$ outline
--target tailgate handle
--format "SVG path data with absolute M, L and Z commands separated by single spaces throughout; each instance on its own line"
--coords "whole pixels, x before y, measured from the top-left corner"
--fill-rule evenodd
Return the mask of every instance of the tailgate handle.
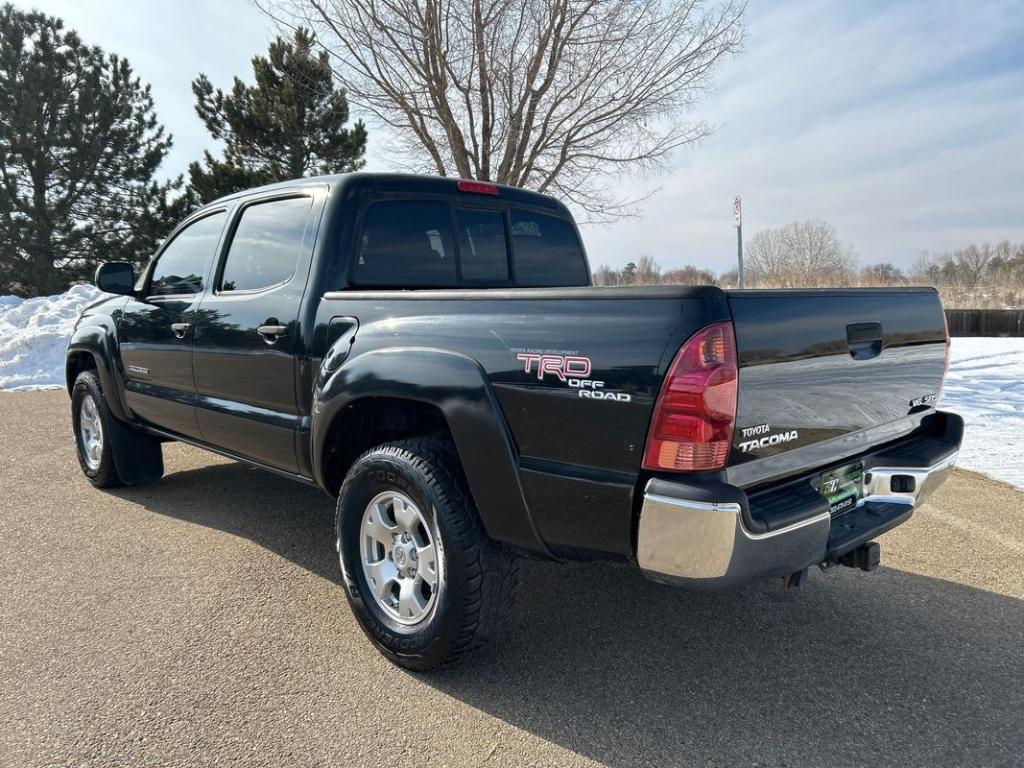
M 864 323 L 847 324 L 847 336 L 848 346 L 851 356 L 856 360 L 870 359 L 878 356 L 882 349 L 883 335 L 881 322 L 866 322 Z

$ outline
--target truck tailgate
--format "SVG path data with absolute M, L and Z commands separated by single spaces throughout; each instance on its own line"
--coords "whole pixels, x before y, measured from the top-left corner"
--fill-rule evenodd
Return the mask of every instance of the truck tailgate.
M 728 299 L 735 327 L 739 369 L 739 394 L 729 473 L 731 481 L 747 486 L 778 477 L 795 470 L 828 464 L 911 432 L 934 407 L 941 385 L 946 357 L 946 332 L 940 300 L 934 289 L 898 289 L 731 291 Z

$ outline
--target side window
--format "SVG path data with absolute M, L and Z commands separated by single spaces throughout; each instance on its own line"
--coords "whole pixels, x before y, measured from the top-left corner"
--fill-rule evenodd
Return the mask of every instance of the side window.
M 301 253 L 306 228 L 313 202 L 311 198 L 306 196 L 268 201 L 249 205 L 243 209 L 229 247 L 219 287 L 221 291 L 257 290 L 284 283 L 293 275 Z
M 193 294 L 203 291 L 203 280 L 214 254 L 225 219 L 225 213 L 221 211 L 198 220 L 179 232 L 160 255 L 153 269 L 148 294 L 153 295 Z
M 521 210 L 511 210 L 512 230 L 511 235 L 515 276 L 517 286 L 582 286 L 590 284 L 582 248 L 571 222 L 563 218 Z
M 508 280 L 508 254 L 504 218 L 503 213 L 499 211 L 468 209 L 458 209 L 456 215 L 462 282 L 471 283 L 505 284 Z
M 364 215 L 362 234 L 352 275 L 354 283 L 361 286 L 426 287 L 454 287 L 457 283 L 449 204 L 420 201 L 386 201 L 371 204 Z

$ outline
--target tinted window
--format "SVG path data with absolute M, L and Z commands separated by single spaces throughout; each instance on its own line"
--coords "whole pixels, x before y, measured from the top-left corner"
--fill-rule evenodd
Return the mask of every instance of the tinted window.
M 310 197 L 298 197 L 253 204 L 243 210 L 229 249 L 220 285 L 222 291 L 262 289 L 285 282 L 293 275 L 300 255 L 309 213 L 313 202 Z
M 165 295 L 199 293 L 203 288 L 203 279 L 213 257 L 224 221 L 224 212 L 218 212 L 194 222 L 178 234 L 163 251 L 154 267 L 149 290 L 149 295 Z
M 450 287 L 456 285 L 456 272 L 449 206 L 445 203 L 406 201 L 373 203 L 366 211 L 358 254 L 353 270 L 353 279 L 356 284 L 399 287 L 418 286 Z
M 589 281 L 583 253 L 574 228 L 568 220 L 548 215 L 513 209 L 511 213 L 512 229 L 511 234 L 516 284 L 522 286 L 574 286 L 587 285 Z
M 497 211 L 459 209 L 456 214 L 462 282 L 477 283 L 487 282 L 503 284 L 508 282 L 508 256 L 503 212 Z

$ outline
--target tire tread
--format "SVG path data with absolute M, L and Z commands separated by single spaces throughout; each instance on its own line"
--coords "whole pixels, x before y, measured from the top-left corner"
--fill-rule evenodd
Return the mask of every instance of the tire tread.
M 358 458 L 353 466 L 371 457 L 384 455 L 408 463 L 420 473 L 447 511 L 462 513 L 449 515 L 449 521 L 455 533 L 454 540 L 444 542 L 446 551 L 459 550 L 467 596 L 456 640 L 443 656 L 415 665 L 418 671 L 430 671 L 453 663 L 462 657 L 479 649 L 494 633 L 514 604 L 520 581 L 520 571 L 517 558 L 506 549 L 488 537 L 479 517 L 454 447 L 449 441 L 431 437 L 415 437 L 396 441 L 374 447 Z M 341 490 L 342 497 L 346 490 L 344 484 Z

